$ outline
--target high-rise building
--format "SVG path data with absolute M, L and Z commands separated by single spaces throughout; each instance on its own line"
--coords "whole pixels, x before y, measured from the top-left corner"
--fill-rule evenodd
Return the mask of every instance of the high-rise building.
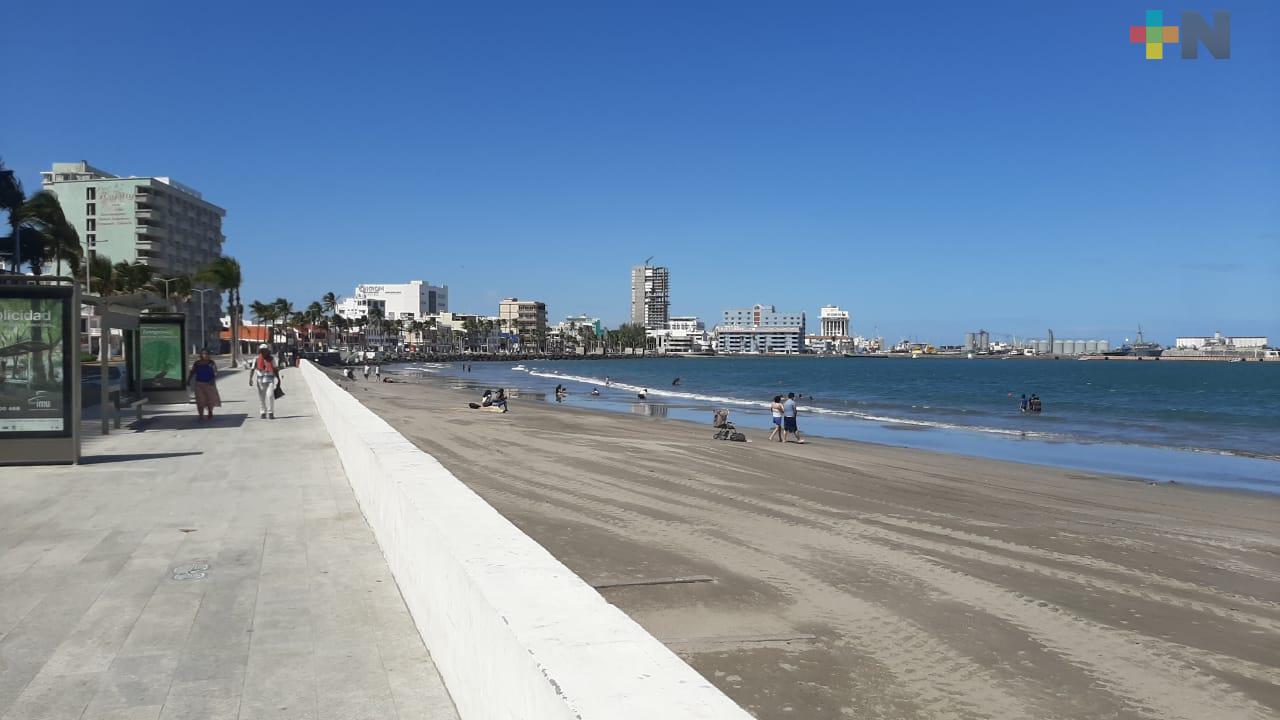
M 77 231 L 84 247 L 114 262 L 141 263 L 151 267 L 157 279 L 195 274 L 221 255 L 224 240 L 221 225 L 226 210 L 205 200 L 199 192 L 168 177 L 119 177 L 82 162 L 54 163 L 51 171 L 41 172 L 43 188 L 56 195 L 68 221 Z M 199 347 L 217 347 L 221 313 L 219 293 L 197 294 L 188 305 L 188 337 Z M 202 297 L 204 337 L 200 336 Z
M 647 330 L 666 329 L 669 318 L 669 271 L 667 267 L 645 265 L 632 267 L 631 276 L 631 323 L 643 325 Z

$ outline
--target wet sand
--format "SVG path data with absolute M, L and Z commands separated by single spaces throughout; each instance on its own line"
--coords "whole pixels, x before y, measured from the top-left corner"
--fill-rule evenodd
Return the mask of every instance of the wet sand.
M 514 398 L 508 415 L 467 410 L 473 397 L 441 377 L 410 383 L 341 382 L 357 396 L 591 584 L 689 578 L 692 582 L 612 587 L 600 591 L 758 718 L 1280 718 L 1280 498 L 1130 481 L 1051 468 L 822 439 L 804 445 L 768 443 L 764 432 L 748 431 L 749 444 L 714 441 L 709 425 L 579 410 L 532 397 Z

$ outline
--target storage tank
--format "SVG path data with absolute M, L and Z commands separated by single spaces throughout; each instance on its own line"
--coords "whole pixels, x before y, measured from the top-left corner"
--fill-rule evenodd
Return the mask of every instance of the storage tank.
M 1051 352 L 1056 355 L 1060 355 L 1065 354 L 1064 352 L 1065 340 L 1056 340 L 1056 338 L 1053 342 Z
M 1100 340 L 1098 346 L 1098 351 L 1101 353 L 1105 353 L 1110 351 L 1110 346 L 1109 341 L 1105 340 Z
M 1085 354 L 1096 354 L 1098 351 L 1098 340 L 1091 340 L 1085 342 Z

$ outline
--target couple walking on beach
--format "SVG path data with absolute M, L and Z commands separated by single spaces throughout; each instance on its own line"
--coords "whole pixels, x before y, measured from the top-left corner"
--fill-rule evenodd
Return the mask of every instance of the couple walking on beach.
M 771 404 L 773 427 L 769 440 L 774 440 L 775 436 L 779 442 L 790 442 L 787 438 L 788 434 L 793 435 L 796 443 L 802 444 L 806 442 L 799 435 L 797 420 L 798 411 L 795 399 L 795 393 L 788 393 L 785 400 L 780 396 L 775 396 Z

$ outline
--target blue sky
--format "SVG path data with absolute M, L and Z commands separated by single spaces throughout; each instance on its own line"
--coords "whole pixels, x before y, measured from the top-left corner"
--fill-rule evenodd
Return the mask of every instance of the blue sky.
M 1076 3 L 497 3 L 214 3 L 17 4 L 5 9 L 4 37 L 19 68 L 0 79 L 0 154 L 33 191 L 51 162 L 84 159 L 119 174 L 171 175 L 227 209 L 225 250 L 246 266 L 245 300 L 286 297 L 301 305 L 329 290 L 347 295 L 356 283 L 422 280 L 449 284 L 454 310 L 493 314 L 503 296 L 543 299 L 554 317 L 585 311 L 615 324 L 627 316 L 628 268 L 650 256 L 672 268 L 673 312 L 715 320 L 726 307 L 766 303 L 811 314 L 831 302 L 852 311 L 855 331 L 957 344 L 966 330 L 1122 339 L 1140 322 L 1158 339 L 1210 332 L 1280 334 L 1280 2 L 1232 3 L 1232 59 L 1146 61 L 1127 37 L 1151 3 Z M 1217 6 L 1162 6 L 1168 18 Z

